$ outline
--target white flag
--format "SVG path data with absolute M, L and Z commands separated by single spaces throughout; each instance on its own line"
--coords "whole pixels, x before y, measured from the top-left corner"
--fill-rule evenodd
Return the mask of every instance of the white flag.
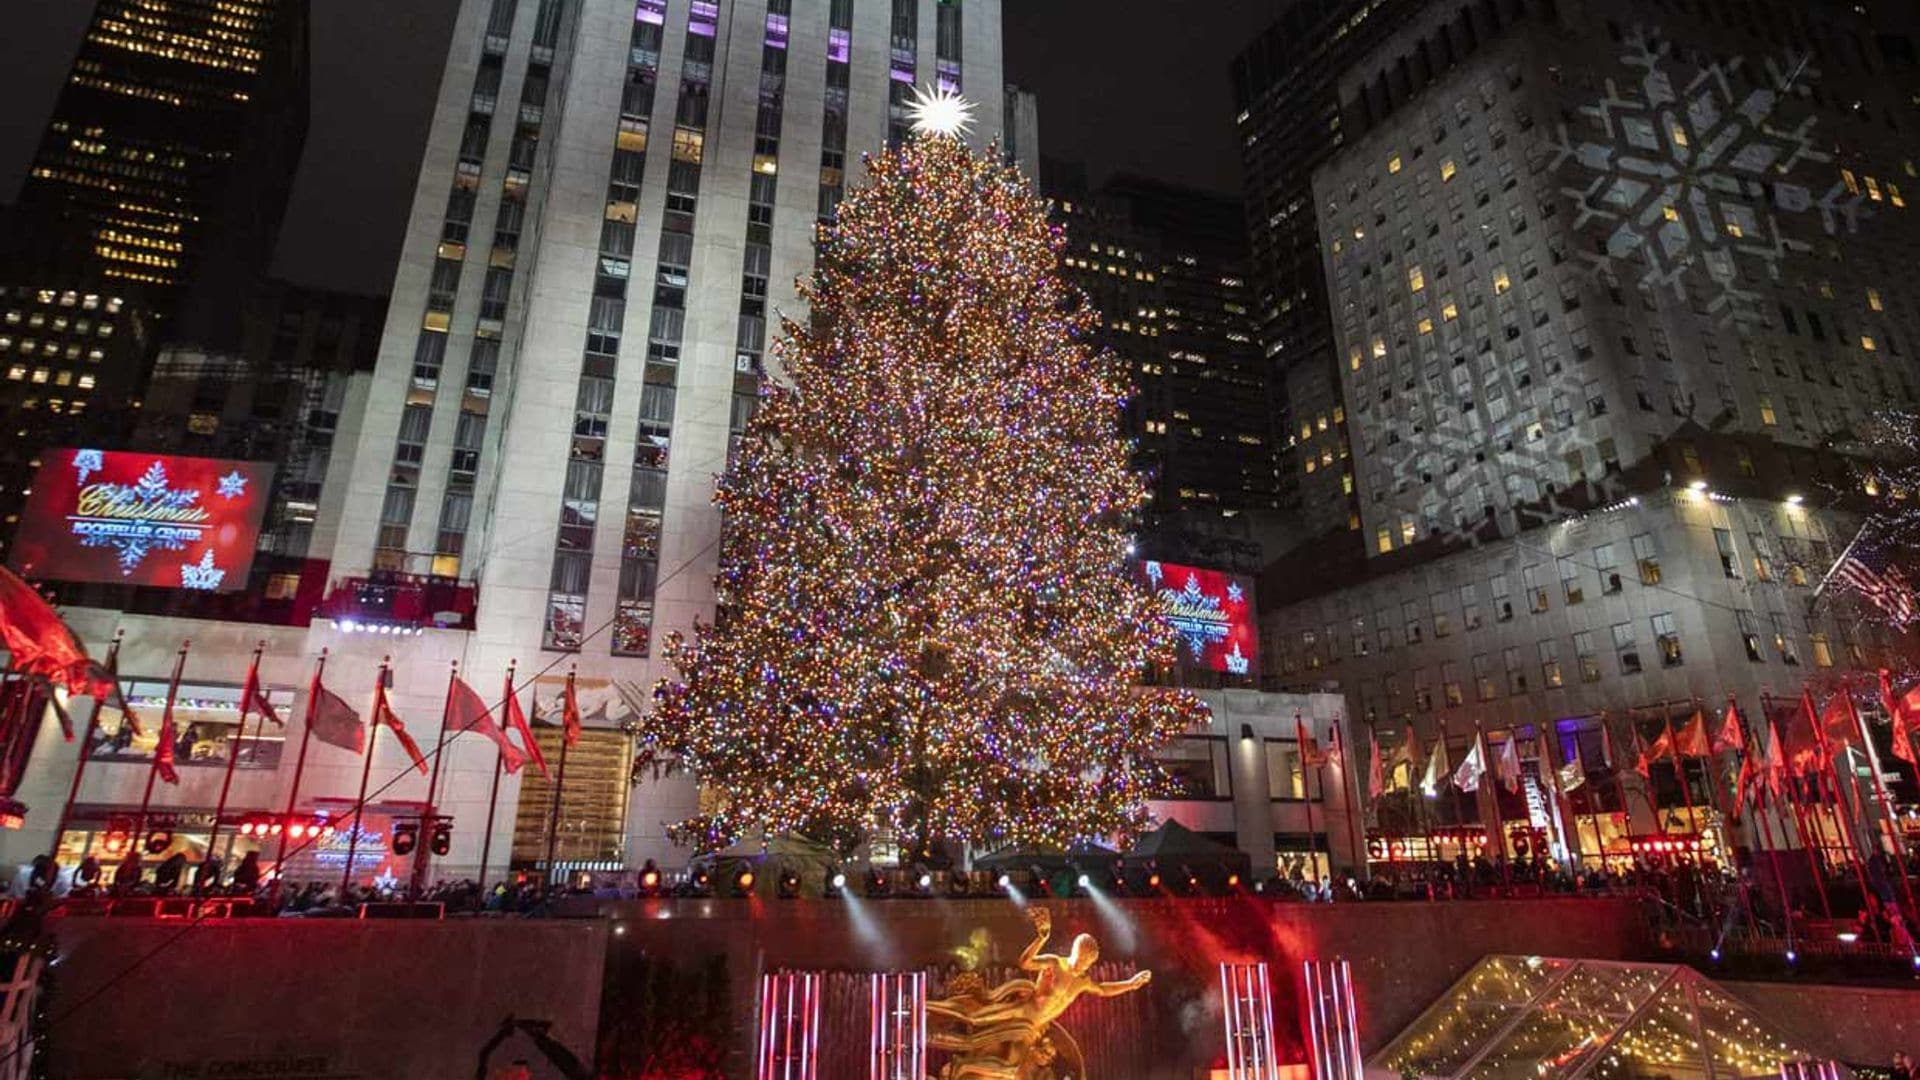
M 1451 770 L 1445 738 L 1443 737 L 1434 741 L 1432 750 L 1427 759 L 1424 775 L 1420 785 L 1423 795 L 1428 798 L 1437 798 L 1442 785 L 1447 782 Z
M 1475 792 L 1486 771 L 1482 740 L 1476 735 L 1469 753 L 1454 772 L 1452 779 L 1455 786 L 1463 792 Z

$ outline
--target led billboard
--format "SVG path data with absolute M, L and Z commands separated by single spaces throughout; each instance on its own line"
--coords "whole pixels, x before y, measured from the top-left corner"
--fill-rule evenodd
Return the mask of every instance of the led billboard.
M 1137 565 L 1137 575 L 1162 604 L 1162 613 L 1178 634 L 1181 663 L 1189 666 L 1237 676 L 1257 676 L 1257 630 L 1251 580 L 1219 571 L 1156 561 L 1143 561 Z
M 11 552 L 11 565 L 25 576 L 44 579 L 125 584 L 206 591 L 237 591 L 245 587 L 274 470 L 269 464 L 124 451 L 57 449 L 43 452 Z

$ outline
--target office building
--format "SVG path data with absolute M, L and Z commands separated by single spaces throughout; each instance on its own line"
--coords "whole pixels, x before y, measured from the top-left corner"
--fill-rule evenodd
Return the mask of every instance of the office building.
M 1275 412 L 1266 367 L 1255 343 L 1242 207 L 1226 197 L 1134 176 L 1117 176 L 1092 189 L 1080 167 L 1047 160 L 1042 167 L 1043 191 L 1053 200 L 1069 241 L 1061 269 L 1102 316 L 1095 343 L 1121 357 L 1136 388 L 1124 421 L 1153 496 L 1138 533 L 1143 557 L 1250 571 L 1261 564 L 1260 536 L 1279 505 L 1273 427 Z
M 1649 2 L 1604 9 L 1506 2 L 1434 5 L 1405 21 L 1337 76 L 1343 144 L 1312 178 L 1349 458 L 1328 447 L 1299 466 L 1351 476 L 1366 555 L 1304 551 L 1268 571 L 1266 669 L 1281 684 L 1334 682 L 1384 732 L 1411 722 L 1429 739 L 1443 722 L 1463 752 L 1472 728 L 1502 729 L 1573 717 L 1651 717 L 1733 697 L 1757 711 L 1761 692 L 1792 698 L 1810 676 L 1871 667 L 1903 643 L 1875 638 L 1847 620 L 1844 596 L 1811 597 L 1877 491 L 1848 468 L 1854 419 L 1886 404 L 1911 406 L 1919 389 L 1920 296 L 1898 269 L 1917 241 L 1912 96 L 1920 82 L 1910 24 L 1878 22 L 1844 5 L 1688 7 Z

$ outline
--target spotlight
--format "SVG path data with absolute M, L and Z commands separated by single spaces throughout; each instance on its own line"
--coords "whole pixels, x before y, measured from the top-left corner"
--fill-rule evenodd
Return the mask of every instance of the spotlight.
M 743 867 L 734 874 L 733 887 L 736 896 L 744 897 L 751 896 L 756 877 L 751 867 Z
M 1188 894 L 1197 894 L 1200 889 L 1200 883 L 1197 875 L 1191 867 L 1183 865 L 1181 869 L 1183 891 Z
M 435 856 L 445 856 L 449 854 L 451 848 L 452 828 L 451 820 L 443 819 L 433 824 L 429 837 L 429 849 Z
M 1149 891 L 1157 890 L 1162 887 L 1163 880 L 1156 864 L 1150 862 L 1147 867 L 1146 885 Z
M 712 881 L 710 873 L 706 868 L 699 868 L 692 872 L 688 881 L 689 890 L 692 895 L 699 896 L 711 895 Z
M 1236 891 L 1240 888 L 1241 882 L 1241 876 L 1236 872 L 1230 872 L 1227 876 L 1225 881 L 1226 887 L 1229 892 Z
M 1797 959 L 1797 952 L 1790 948 L 1785 953 L 1785 958 L 1788 963 L 1795 963 Z
M 1077 875 L 1075 884 L 1077 888 L 1084 891 L 1090 891 L 1093 887 L 1093 883 L 1091 878 L 1086 872 L 1082 872 Z
M 866 885 L 866 893 L 871 898 L 879 898 L 887 895 L 890 888 L 890 882 L 885 872 L 877 868 L 871 868 L 868 873 Z
M 847 883 L 846 874 L 836 866 L 829 866 L 825 875 L 823 889 L 823 896 L 830 898 L 839 898 L 843 893 Z
M 159 854 L 164 852 L 173 845 L 173 834 L 171 829 L 155 829 L 148 834 L 144 842 L 145 851 L 149 854 Z
M 995 878 L 995 887 L 1003 891 L 1011 891 L 1013 884 L 1010 874 L 1003 871 Z
M 955 897 L 965 897 L 971 889 L 970 874 L 960 871 L 951 871 L 948 876 L 947 884 L 949 893 Z
M 923 866 L 918 866 L 913 884 L 917 892 L 925 894 L 931 891 L 933 884 L 933 874 Z
M 646 897 L 657 896 L 660 890 L 661 882 L 661 874 L 654 860 L 648 859 L 644 864 L 638 876 L 638 891 L 641 896 Z
M 1710 950 L 1710 959 L 1716 962 L 1721 959 L 1721 950 L 1716 946 Z
M 1052 890 L 1051 882 L 1046 872 L 1036 864 L 1029 868 L 1033 890 L 1036 896 L 1051 895 Z
M 778 895 L 783 899 L 792 899 L 798 897 L 800 893 L 801 883 L 800 874 L 788 867 L 782 871 L 778 881 Z
M 419 824 L 414 822 L 403 822 L 393 826 L 390 835 L 390 851 L 397 856 L 404 856 L 412 854 L 418 845 L 419 833 Z

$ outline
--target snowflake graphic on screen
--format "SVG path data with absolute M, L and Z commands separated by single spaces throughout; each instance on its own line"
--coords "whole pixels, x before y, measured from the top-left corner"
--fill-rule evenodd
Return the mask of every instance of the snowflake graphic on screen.
M 1148 580 L 1150 587 L 1157 590 L 1163 578 L 1163 570 L 1160 562 L 1150 560 L 1144 563 L 1143 571 Z
M 204 551 L 200 562 L 183 564 L 181 568 L 182 588 L 210 591 L 217 590 L 223 581 L 226 571 L 215 566 L 211 547 Z
M 81 535 L 80 544 L 85 547 L 115 547 L 118 551 L 118 560 L 123 576 L 130 576 L 152 551 L 180 551 L 186 549 L 192 538 L 162 529 L 142 528 L 127 530 L 89 532 Z M 112 484 L 99 485 L 110 502 L 129 503 L 169 510 L 190 507 L 199 501 L 200 492 L 190 489 L 176 489 L 172 487 L 162 462 L 155 460 L 134 485 Z
M 72 463 L 76 473 L 76 486 L 84 486 L 91 474 L 101 471 L 104 467 L 102 451 L 95 449 L 76 450 Z
M 1226 590 L 1227 602 L 1238 605 L 1244 602 L 1244 592 L 1240 585 L 1236 582 L 1230 582 Z
M 1688 272 L 1698 269 L 1708 282 L 1707 308 L 1720 322 L 1755 322 L 1758 293 L 1742 284 L 1736 256 L 1759 262 L 1776 281 L 1786 255 L 1810 251 L 1808 244 L 1782 234 L 1779 215 L 1818 211 L 1827 234 L 1854 231 L 1863 201 L 1836 179 L 1822 194 L 1785 180 L 1799 165 L 1830 162 L 1832 156 L 1816 148 L 1810 116 L 1791 123 L 1779 115 L 1785 98 L 1806 95 L 1815 73 L 1803 57 L 1763 61 L 1757 87 L 1743 91 L 1734 84 L 1748 64 L 1744 58 L 1681 71 L 1673 59 L 1674 45 L 1655 32 L 1636 28 L 1628 34 L 1621 62 L 1640 72 L 1638 92 L 1607 79 L 1605 96 L 1580 110 L 1597 123 L 1576 136 L 1562 123 L 1554 143 L 1556 171 L 1571 162 L 1591 177 L 1561 190 L 1578 206 L 1575 229 L 1597 222 L 1610 227 L 1602 251 L 1583 254 L 1593 272 L 1610 271 L 1685 298 Z
M 1202 589 L 1196 575 L 1190 573 L 1183 588 L 1177 591 L 1164 589 L 1163 594 L 1168 596 L 1176 612 L 1170 620 L 1197 662 L 1203 658 L 1208 645 L 1225 639 L 1228 635 L 1228 628 L 1220 597 L 1207 595 Z
M 246 493 L 247 478 L 236 469 L 219 478 L 216 492 L 220 497 L 230 499 L 241 497 Z

